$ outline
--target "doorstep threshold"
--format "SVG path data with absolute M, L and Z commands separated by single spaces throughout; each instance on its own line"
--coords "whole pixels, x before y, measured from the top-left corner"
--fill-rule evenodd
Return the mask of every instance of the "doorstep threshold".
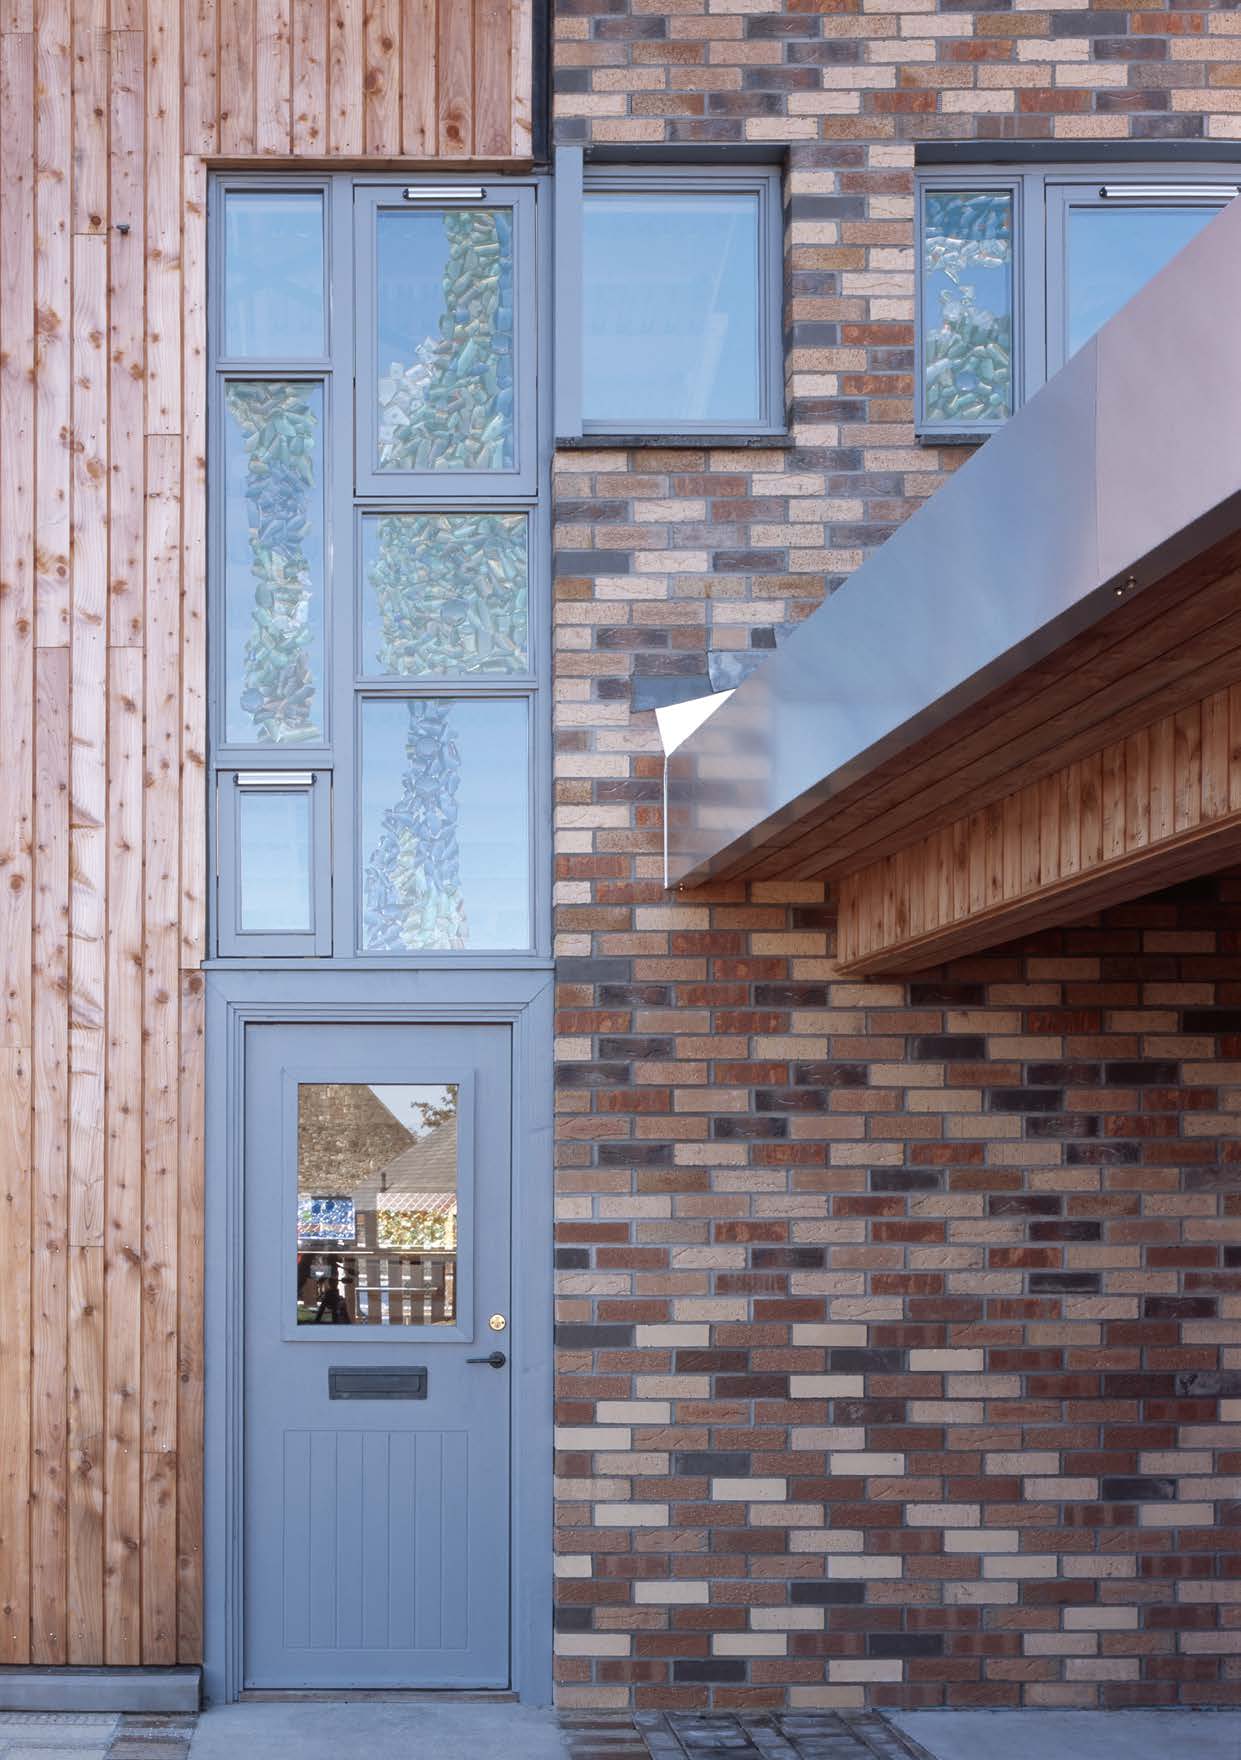
M 309 1702 L 420 1703 L 518 1703 L 518 1694 L 510 1689 L 428 1689 L 364 1688 L 324 1689 L 299 1688 L 295 1689 L 244 1689 L 237 1695 L 240 1703 L 278 1702 L 287 1703 Z

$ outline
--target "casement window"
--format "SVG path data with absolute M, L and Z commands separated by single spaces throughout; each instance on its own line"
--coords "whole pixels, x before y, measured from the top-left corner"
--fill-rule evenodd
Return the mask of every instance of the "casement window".
M 1136 168 L 1124 167 L 923 171 L 917 179 L 917 429 L 923 439 L 966 440 L 991 433 L 1050 377 L 1237 193 L 1237 173 L 1210 166 Z
M 557 432 L 560 437 L 779 433 L 785 428 L 782 340 L 783 230 L 780 172 L 771 167 L 586 164 L 572 148 L 557 154 Z
M 537 957 L 542 936 L 532 847 L 549 805 L 535 801 L 542 764 L 542 565 L 534 362 L 534 185 L 411 184 L 341 176 L 219 180 L 212 188 L 212 744 L 215 789 L 216 949 L 218 955 L 390 961 Z

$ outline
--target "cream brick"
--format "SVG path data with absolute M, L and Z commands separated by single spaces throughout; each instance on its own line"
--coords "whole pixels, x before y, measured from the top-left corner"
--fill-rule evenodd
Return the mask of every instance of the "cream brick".
M 632 1432 L 627 1428 L 582 1426 L 578 1427 L 556 1427 L 554 1434 L 555 1445 L 558 1449 L 571 1450 L 628 1449 Z
M 589 1633 L 557 1632 L 554 1636 L 554 1651 L 556 1655 L 569 1657 L 612 1656 L 628 1656 L 632 1650 L 630 1634 L 618 1632 L 593 1632 Z
M 1019 1546 L 1018 1530 L 997 1528 L 974 1531 L 958 1529 L 947 1529 L 944 1533 L 944 1550 L 948 1553 L 1015 1553 Z
M 903 1664 L 898 1660 L 831 1659 L 828 1663 L 828 1677 L 830 1682 L 898 1682 L 903 1679 Z
M 626 1503 L 616 1504 L 601 1504 L 595 1506 L 593 1514 L 595 1525 L 602 1527 L 626 1528 L 631 1527 L 667 1527 L 669 1522 L 669 1509 L 666 1503 Z
M 714 1501 L 763 1501 L 767 1502 L 782 1501 L 787 1497 L 787 1481 L 783 1478 L 714 1478 L 711 1482 L 711 1496 Z
M 712 1634 L 712 1654 L 719 1656 L 784 1656 L 787 1652 L 787 1639 L 782 1632 L 723 1632 Z
M 939 1372 L 982 1371 L 985 1366 L 985 1352 L 980 1349 L 950 1349 L 938 1350 L 914 1349 L 909 1352 L 909 1367 L 912 1372 Z
M 636 1581 L 634 1588 L 634 1602 L 639 1605 L 691 1605 L 708 1604 L 710 1597 L 707 1581 L 668 1579 Z

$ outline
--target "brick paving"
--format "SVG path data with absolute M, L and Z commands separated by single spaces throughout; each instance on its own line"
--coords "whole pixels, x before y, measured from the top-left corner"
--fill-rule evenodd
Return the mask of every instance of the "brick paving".
M 563 1713 L 561 1719 L 569 1744 L 569 1760 L 926 1760 L 925 1749 L 893 1728 L 878 1713 L 743 1713 L 734 1715 L 639 1712 L 632 1717 L 613 1714 Z

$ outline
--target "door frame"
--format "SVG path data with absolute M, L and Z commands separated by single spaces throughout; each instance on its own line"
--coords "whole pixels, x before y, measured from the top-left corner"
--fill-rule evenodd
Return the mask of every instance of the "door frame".
M 527 967 L 491 971 L 209 970 L 207 978 L 205 1289 L 212 1293 L 205 1302 L 204 1688 L 209 1703 L 234 1701 L 242 1688 L 244 1648 L 244 1377 L 243 1372 L 245 1036 L 248 1025 L 506 1024 L 512 1032 L 511 1180 L 512 1204 L 512 1331 L 510 1684 L 524 1704 L 550 1705 L 552 1692 L 553 1466 L 552 1293 L 553 1238 L 551 1037 L 552 973 Z

